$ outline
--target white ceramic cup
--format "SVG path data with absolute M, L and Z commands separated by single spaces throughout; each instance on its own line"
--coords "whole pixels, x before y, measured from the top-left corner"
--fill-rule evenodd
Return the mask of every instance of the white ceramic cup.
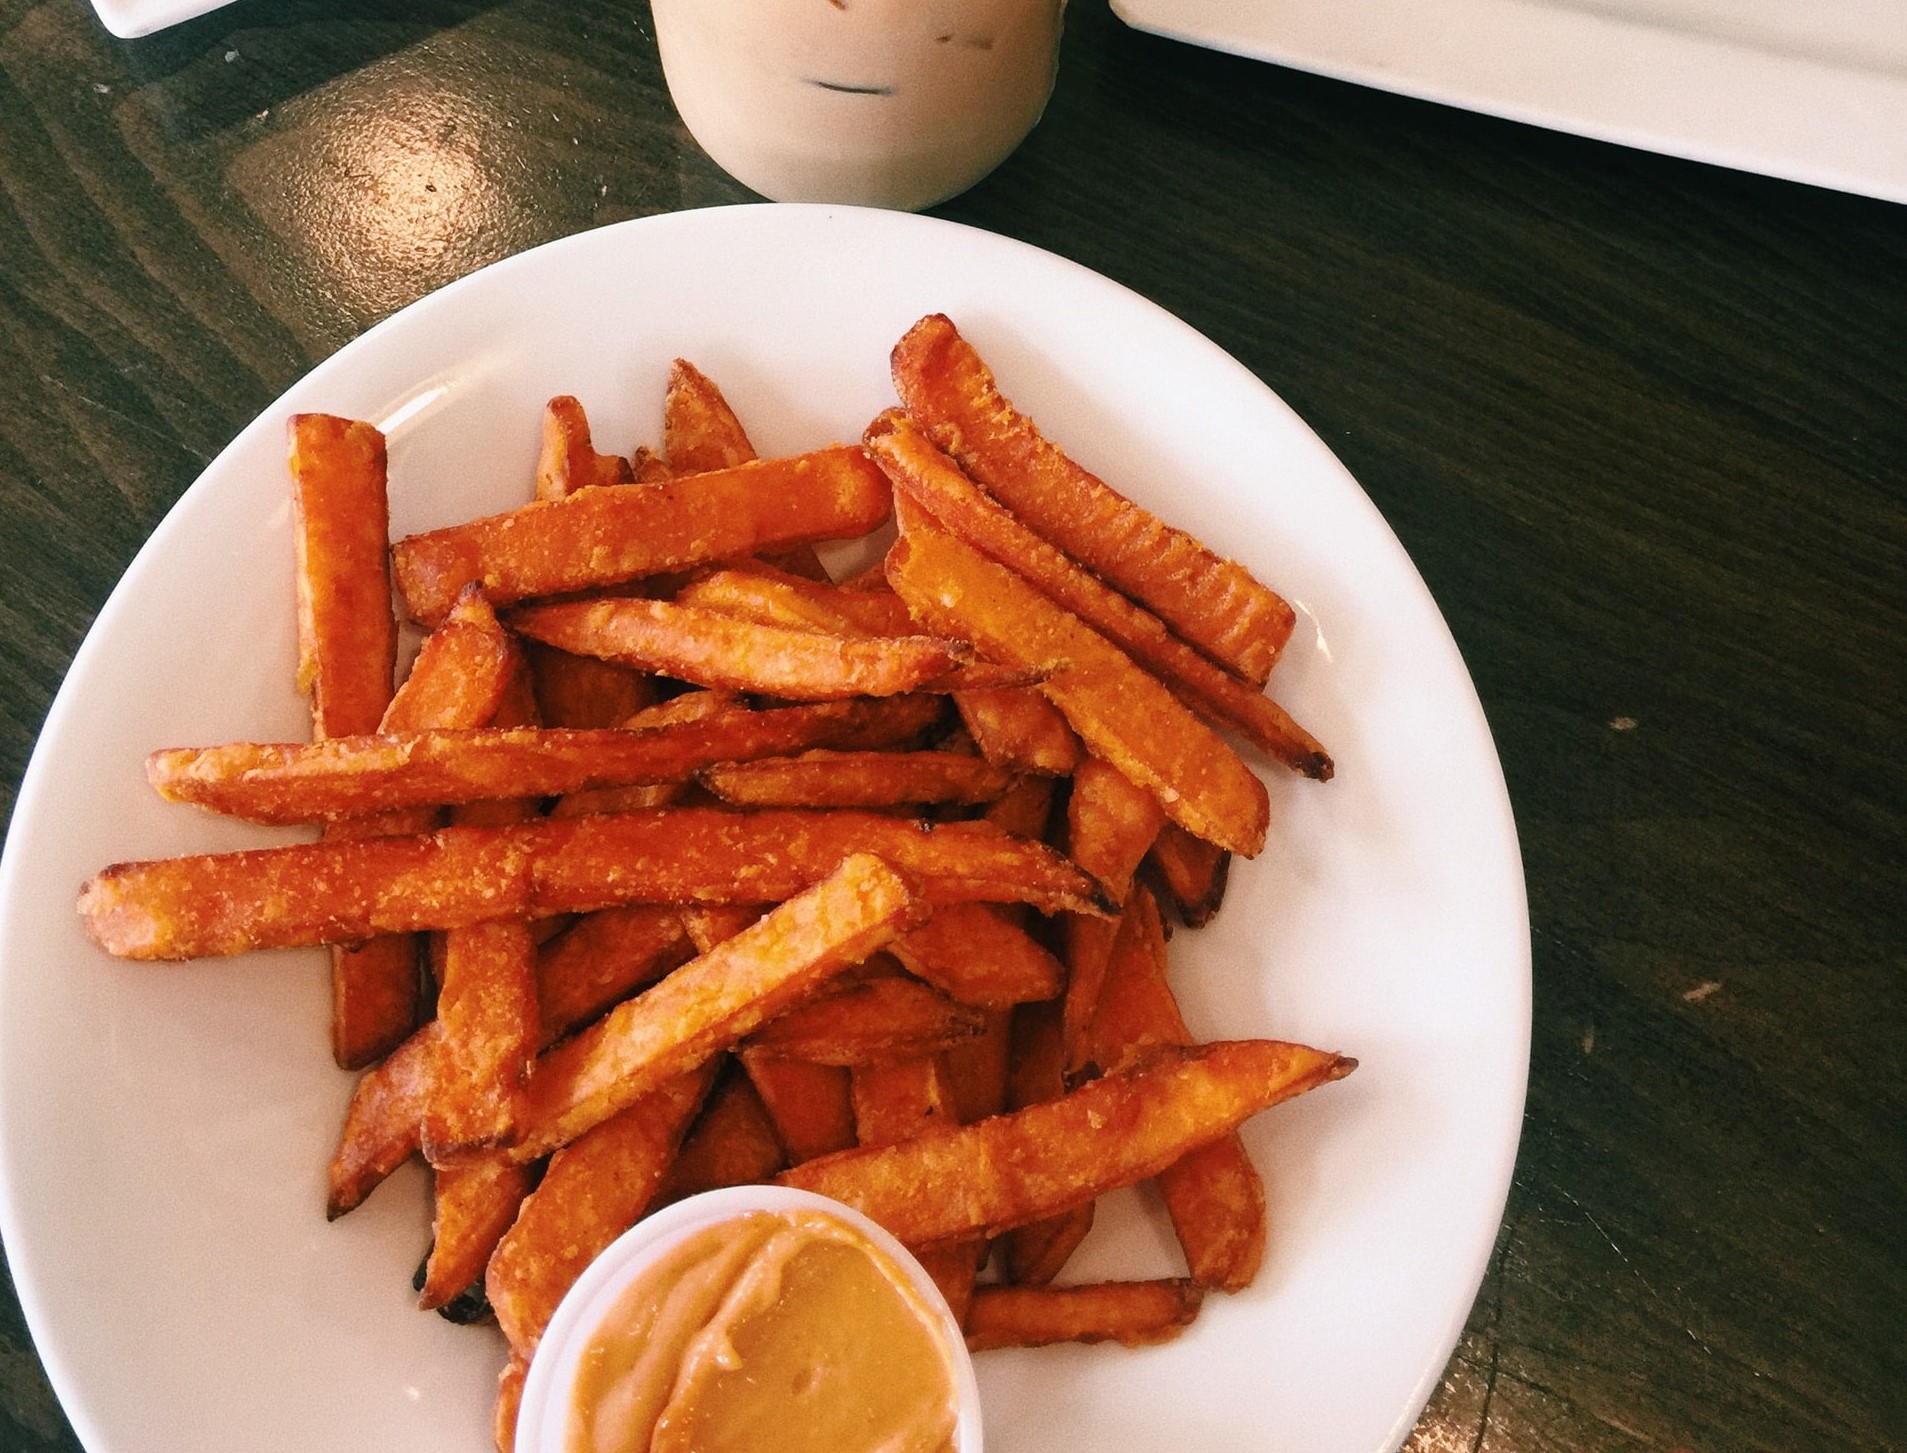
M 914 210 L 945 200 L 972 186 L 1008 156 L 1040 119 L 1056 73 L 1065 0 L 653 0 L 653 18 L 666 81 L 683 121 L 702 148 L 736 179 L 772 200 L 837 203 Z
M 747 1185 L 704 1193 L 681 1200 L 640 1221 L 594 1260 L 561 1301 L 544 1332 L 529 1368 L 517 1420 L 515 1453 L 565 1453 L 570 1419 L 569 1396 L 582 1355 L 596 1329 L 634 1278 L 688 1237 L 712 1225 L 758 1211 L 784 1213 L 810 1211 L 832 1215 L 856 1228 L 906 1273 L 919 1294 L 940 1319 L 942 1335 L 952 1354 L 956 1404 L 955 1453 L 983 1453 L 983 1429 L 977 1382 L 960 1328 L 939 1290 L 924 1268 L 892 1235 L 864 1215 L 828 1197 L 786 1187 Z

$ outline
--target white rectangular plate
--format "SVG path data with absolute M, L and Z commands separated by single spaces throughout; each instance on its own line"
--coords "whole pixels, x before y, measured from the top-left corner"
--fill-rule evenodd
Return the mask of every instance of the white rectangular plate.
M 1353 82 L 1616 143 L 1898 202 L 1907 201 L 1907 7 L 1898 0 L 1112 0 L 1114 12 L 1135 29 Z

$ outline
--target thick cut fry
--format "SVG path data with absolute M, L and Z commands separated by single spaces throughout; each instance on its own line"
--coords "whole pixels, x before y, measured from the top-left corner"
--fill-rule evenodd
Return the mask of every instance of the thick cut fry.
M 651 600 L 612 599 L 533 606 L 513 613 L 510 624 L 521 633 L 580 654 L 596 656 L 698 684 L 799 700 L 822 700 L 853 696 L 887 696 L 914 691 L 952 677 L 973 658 L 966 644 L 922 636 L 874 638 L 761 625 L 721 612 Z
M 982 1014 L 905 975 L 886 975 L 852 983 L 817 996 L 764 1025 L 747 1040 L 751 1049 L 823 1065 L 859 1067 L 935 1054 L 980 1035 L 985 1026 Z
M 584 915 L 539 949 L 537 1017 L 545 1044 L 592 1020 L 637 989 L 655 981 L 692 955 L 681 911 L 665 905 L 637 904 Z
M 884 476 L 859 448 L 833 448 L 636 489 L 595 489 L 402 540 L 392 549 L 397 581 L 409 614 L 427 625 L 441 619 L 465 584 L 477 580 L 494 604 L 595 588 L 787 545 L 863 535 L 888 518 L 892 494 Z
M 1067 775 L 1076 768 L 1085 751 L 1067 721 L 1035 687 L 961 690 L 953 694 L 954 704 L 985 760 L 1012 771 Z
M 695 720 L 642 729 L 505 727 L 337 738 L 313 743 L 234 743 L 216 747 L 161 749 L 147 759 L 148 778 L 162 796 L 256 822 L 288 824 L 352 817 L 404 808 L 558 795 L 608 787 L 687 781 L 710 766 L 812 748 L 821 743 L 904 732 L 933 713 L 910 697 L 908 705 L 895 712 L 860 700 L 774 707 L 758 711 L 738 708 Z M 971 763 L 969 786 L 982 785 Z M 943 775 L 957 779 L 960 768 L 946 768 Z
M 1168 824 L 1153 844 L 1146 861 L 1166 897 L 1186 927 L 1200 928 L 1215 916 L 1223 900 L 1229 872 L 1230 853 L 1196 837 L 1173 824 Z
M 787 1059 L 743 1047 L 739 1056 L 773 1123 L 790 1165 L 850 1147 L 856 1142 L 848 1070 Z
M 536 949 L 526 922 L 510 919 L 469 926 L 446 935 L 446 950 L 438 1006 L 439 1038 L 433 1087 L 425 1112 L 421 1143 L 432 1163 L 470 1151 L 509 1143 L 514 1137 L 521 1095 L 538 1047 Z
M 289 421 L 289 459 L 292 488 L 299 653 L 298 684 L 310 697 L 315 734 L 325 737 L 373 731 L 391 699 L 397 644 L 387 560 L 388 518 L 385 440 L 373 425 L 320 414 L 300 414 Z
M 877 419 L 867 434 L 870 450 L 902 491 L 951 533 L 1020 576 L 1125 651 L 1209 721 L 1232 728 L 1275 759 L 1308 776 L 1328 779 L 1334 768 L 1322 745 L 1258 688 L 1239 680 L 1173 635 L 1163 622 L 1113 589 L 1038 536 L 980 489 L 905 416 L 894 412 Z
M 1132 1347 L 1170 1341 L 1195 1319 L 1204 1291 L 1195 1283 L 1184 1280 L 1100 1283 L 1066 1287 L 989 1286 L 976 1291 L 965 1326 L 968 1349 L 975 1352 L 1012 1347 L 1035 1347 L 1067 1342 L 1097 1343 L 1111 1341 Z
M 1016 1010 L 1012 1019 L 1007 1092 L 1007 1106 L 1016 1110 L 1057 1099 L 1066 1089 L 1060 1005 L 1054 1002 L 1026 1005 Z M 1002 1272 L 1007 1280 L 1021 1285 L 1042 1285 L 1054 1279 L 1089 1232 L 1094 1220 L 1094 1205 L 1091 1201 L 1012 1229 L 998 1239 Z
M 731 1047 L 761 1024 L 801 1001 L 842 969 L 858 963 L 925 916 L 926 906 L 914 889 L 880 859 L 863 853 L 849 858 L 816 886 L 787 900 L 753 926 L 680 969 L 541 1059 L 528 1087 L 523 1131 L 514 1152 L 522 1159 L 553 1150 L 605 1120 L 659 1084 Z
M 433 1080 L 437 1027 L 433 1021 L 417 1031 L 359 1079 L 348 1107 L 340 1141 L 328 1168 L 327 1218 L 334 1219 L 354 1209 L 373 1188 L 419 1149 L 422 1118 Z
M 491 1254 L 515 1218 L 530 1187 L 530 1170 L 499 1154 L 489 1154 L 462 1165 L 439 1167 L 434 1174 L 433 1241 L 420 1294 L 419 1306 L 429 1311 L 444 1305 L 481 1280 Z
M 933 905 L 970 900 L 1028 903 L 1042 911 L 1099 912 L 1092 882 L 1051 850 L 980 823 L 923 824 L 870 813 L 774 811 L 748 813 L 684 808 L 493 828 L 450 828 L 421 837 L 313 844 L 113 865 L 83 887 L 78 910 L 98 945 L 120 957 L 148 960 L 184 959 L 361 939 L 375 934 L 459 927 L 500 917 L 542 917 L 636 903 L 779 902 L 816 883 L 851 853 L 874 852 L 917 881 Z
M 1054 997 L 1060 993 L 1065 972 L 1059 962 L 1024 931 L 987 904 L 969 903 L 943 907 L 923 926 L 902 937 L 890 949 L 908 971 L 962 1003 L 990 1010 Z
M 1111 901 L 1123 902 L 1131 886 L 1133 875 L 1166 821 L 1155 797 L 1134 785 L 1121 771 L 1096 758 L 1087 758 L 1075 772 L 1068 807 L 1067 856 L 1101 883 Z
M 968 472 L 1032 528 L 1146 606 L 1204 652 L 1258 686 L 1263 684 L 1292 631 L 1295 616 L 1289 605 L 1237 563 L 1221 558 L 1187 533 L 1168 526 L 1071 460 L 1003 397 L 989 368 L 944 315 L 931 315 L 917 323 L 893 350 L 892 373 L 901 403 Z
M 518 650 L 480 590 L 473 587 L 461 595 L 446 619 L 426 636 L 409 672 L 374 731 L 399 735 L 431 729 L 453 730 L 470 729 L 489 724 L 501 708 L 519 664 Z
M 550 727 L 594 728 L 620 726 L 656 701 L 656 687 L 650 678 L 625 667 L 591 657 L 575 655 L 537 642 L 526 643 L 539 721 Z
M 588 1134 L 554 1155 L 540 1184 L 523 1203 L 519 1215 L 490 1260 L 485 1277 L 487 1295 L 514 1354 L 527 1362 L 559 1301 L 589 1263 L 647 1210 L 713 1080 L 713 1062 L 661 1083 Z
M 795 756 L 726 764 L 703 769 L 697 779 L 715 796 L 732 805 L 754 807 L 891 807 L 933 804 L 977 805 L 999 799 L 1013 782 L 1006 772 L 980 759 L 937 751 L 903 753 L 830 751 L 821 748 Z
M 723 1075 L 688 1134 L 655 1197 L 657 1207 L 707 1190 L 768 1181 L 788 1163 L 774 1124 L 750 1078 L 739 1072 Z
M 625 485 L 636 481 L 631 463 L 621 456 L 600 454 L 594 449 L 590 427 L 583 406 L 574 396 L 563 395 L 550 399 L 545 410 L 541 448 L 536 472 L 534 496 L 537 500 L 556 500 L 592 486 Z
M 909 519 L 887 558 L 888 577 L 916 617 L 933 629 L 970 640 L 989 658 L 1048 674 L 1040 687 L 1091 749 L 1155 796 L 1169 816 L 1197 834 L 1249 857 L 1261 850 L 1270 816 L 1265 788 L 1229 747 L 1116 647 L 1012 573 L 923 519 Z
M 929 1132 L 896 1146 L 846 1151 L 792 1168 L 777 1180 L 839 1199 L 875 1219 L 905 1244 L 924 1245 L 981 1232 L 991 1234 L 1067 1210 L 1112 1189 L 1151 1177 L 1190 1151 L 1228 1132 L 1257 1112 L 1348 1073 L 1356 1063 L 1340 1055 L 1276 1041 L 1231 1041 L 1178 1050 L 1162 1049 L 1132 1067 L 1092 1082 L 1056 1100 L 959 1128 Z
M 674 598 L 678 604 L 722 612 L 762 624 L 829 632 L 855 632 L 876 636 L 906 636 L 915 630 L 904 605 L 889 590 L 855 590 L 802 577 L 758 564 L 712 571 L 685 586 Z

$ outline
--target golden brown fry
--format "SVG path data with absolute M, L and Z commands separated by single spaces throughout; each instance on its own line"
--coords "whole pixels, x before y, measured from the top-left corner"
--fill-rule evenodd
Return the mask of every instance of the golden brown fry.
M 539 720 L 550 727 L 594 728 L 620 726 L 656 701 L 655 683 L 649 678 L 628 668 L 591 657 L 571 654 L 539 642 L 527 642 L 526 647 Z
M 523 1159 L 555 1149 L 613 1115 L 663 1081 L 716 1055 L 809 995 L 842 969 L 858 963 L 922 918 L 928 909 L 917 893 L 887 864 L 867 853 L 850 857 L 813 887 L 785 901 L 756 924 L 682 968 L 541 1058 L 529 1083 L 522 1132 L 514 1152 Z
M 542 1181 L 524 1202 L 517 1218 L 491 1258 L 485 1276 L 487 1296 L 514 1354 L 527 1362 L 561 1298 L 593 1258 L 637 1220 L 650 1205 L 714 1077 L 712 1062 L 667 1080 L 553 1156 Z
M 705 954 L 757 922 L 773 906 L 766 904 L 697 904 L 684 907 L 680 913 L 697 954 Z
M 1149 1178 L 1196 1147 L 1221 1136 L 1264 1108 L 1349 1073 L 1355 1062 L 1333 1053 L 1275 1041 L 1231 1041 L 1178 1050 L 1161 1049 L 1128 1069 L 1105 1076 L 1055 1100 L 964 1127 L 930 1132 L 896 1146 L 845 1151 L 791 1168 L 778 1181 L 838 1198 L 873 1218 L 906 1244 L 929 1244 L 980 1232 L 991 1234 L 1067 1210 L 1114 1188 Z
M 884 709 L 878 702 L 854 700 L 723 711 L 706 717 L 648 728 L 567 729 L 518 726 L 338 738 L 312 743 L 233 743 L 215 747 L 160 749 L 147 758 L 148 778 L 163 797 L 254 821 L 287 824 L 363 816 L 405 808 L 567 794 L 607 787 L 684 782 L 714 764 L 742 762 L 837 741 L 878 740 L 906 732 L 934 714 L 912 698 L 900 709 Z M 975 791 L 986 783 L 976 763 L 942 772 L 949 779 L 964 771 Z
M 1016 1110 L 1056 1099 L 1067 1090 L 1060 1006 L 1056 1001 L 1022 1006 L 1013 1013 L 1010 1034 L 1007 1105 Z M 1095 1206 L 1089 1202 L 1009 1230 L 996 1241 L 1000 1251 L 1002 1272 L 1007 1280 L 1024 1285 L 1044 1285 L 1056 1276 L 1092 1228 Z
M 960 1123 L 970 1123 L 1006 1110 L 1013 1011 L 1009 1009 L 984 1010 L 982 1033 L 945 1051 L 941 1056 Z
M 392 548 L 396 579 L 410 615 L 427 625 L 441 619 L 466 583 L 478 581 L 494 604 L 589 589 L 800 542 L 861 536 L 887 519 L 892 493 L 884 476 L 859 448 L 833 448 L 787 459 L 760 461 L 732 469 L 637 489 L 584 490 L 560 500 L 540 501 L 508 513 L 407 538 Z
M 501 916 L 532 918 L 636 903 L 777 902 L 817 882 L 852 852 L 875 852 L 920 882 L 928 900 L 937 905 L 969 900 L 1028 903 L 1042 911 L 1098 911 L 1091 881 L 1051 850 L 980 823 L 921 824 L 879 814 L 683 808 L 494 828 L 450 828 L 423 837 L 312 844 L 112 865 L 83 887 L 78 909 L 97 944 L 120 957 L 149 960 L 185 959 L 365 938 L 373 934 L 459 927 Z
M 732 805 L 750 807 L 849 807 L 872 808 L 947 803 L 973 806 L 998 799 L 1012 783 L 1006 772 L 984 761 L 947 752 L 848 752 L 817 749 L 794 756 L 726 764 L 703 769 L 697 778 L 713 795 Z
M 848 1070 L 793 1060 L 744 1048 L 738 1054 L 768 1113 L 791 1165 L 852 1146 L 856 1142 Z
M 750 1078 L 738 1071 L 721 1075 L 700 1116 L 690 1130 L 654 1199 L 656 1207 L 707 1190 L 767 1181 L 787 1164 L 776 1128 Z
M 490 1256 L 514 1220 L 530 1186 L 529 1168 L 512 1162 L 507 1156 L 491 1153 L 457 1166 L 438 1167 L 434 1173 L 433 1241 L 418 1304 L 428 1311 L 445 1305 L 481 1279 Z
M 985 820 L 1011 835 L 1038 841 L 1046 839 L 1056 792 L 1054 779 L 1043 775 L 1029 775 L 1022 778 L 1001 798 L 987 808 L 984 814 Z
M 982 1008 L 999 1009 L 1026 1002 L 1051 999 L 1060 993 L 1065 973 L 1060 963 L 1031 937 L 989 905 L 968 902 L 939 909 L 927 923 L 896 941 L 891 950 L 907 970 L 960 1002 Z
M 536 472 L 534 496 L 537 500 L 558 500 L 587 487 L 632 484 L 636 477 L 629 461 L 619 456 L 601 454 L 594 450 L 590 427 L 582 404 L 572 396 L 564 395 L 550 399 L 545 410 L 541 448 Z
M 1097 1343 L 1111 1340 L 1132 1348 L 1174 1339 L 1196 1316 L 1204 1291 L 1195 1283 L 1183 1280 L 1099 1283 L 1065 1287 L 989 1286 L 976 1291 L 966 1322 L 966 1345 L 975 1352 L 1011 1347 L 1035 1347 L 1067 1342 Z
M 461 595 L 444 621 L 426 636 L 405 680 L 400 685 L 374 731 L 397 734 L 433 729 L 469 729 L 489 724 L 502 706 L 519 662 L 518 650 L 480 590 L 473 586 Z
M 438 1009 L 439 1036 L 432 1090 L 426 1104 L 422 1133 L 423 1152 L 434 1163 L 471 1151 L 510 1143 L 514 1138 L 523 1088 L 538 1049 L 536 949 L 526 921 L 510 919 L 469 926 L 447 934 Z
M 1005 687 L 993 689 L 967 689 L 953 693 L 954 704 L 985 760 L 1012 771 L 1067 775 L 1076 768 L 1085 751 L 1063 715 L 1034 687 Z
M 692 951 L 681 912 L 669 905 L 636 904 L 583 915 L 540 948 L 538 956 L 538 1020 L 545 1045 L 596 1017 L 639 988 L 646 986 L 687 960 Z
M 513 613 L 510 623 L 518 632 L 580 654 L 592 655 L 704 685 L 798 700 L 820 700 L 854 696 L 888 696 L 919 690 L 949 677 L 973 658 L 966 644 L 923 636 L 876 638 L 761 625 L 725 613 L 660 601 L 611 599 L 534 606 Z
M 375 1186 L 419 1149 L 422 1117 L 433 1079 L 437 1031 L 435 1022 L 425 1025 L 360 1078 L 354 1088 L 338 1146 L 329 1165 L 327 1216 L 333 1220 L 355 1208 Z
M 1043 540 L 978 487 L 905 416 L 895 412 L 878 418 L 867 433 L 870 450 L 908 497 L 949 532 L 1026 579 L 1065 610 L 1075 614 L 1156 676 L 1189 706 L 1215 724 L 1233 728 L 1267 754 L 1309 777 L 1328 779 L 1334 767 L 1322 745 L 1258 688 L 1238 679 L 1180 640 L 1160 621 Z
M 822 993 L 762 1026 L 746 1041 L 749 1049 L 818 1064 L 852 1068 L 935 1054 L 978 1036 L 985 1027 L 982 1014 L 905 975 L 887 975 L 857 981 Z
M 907 410 L 981 485 L 1044 537 L 1150 609 L 1201 650 L 1261 687 L 1294 627 L 1293 609 L 1237 563 L 1218 556 L 1190 535 L 1166 525 L 1069 459 L 1001 395 L 991 371 L 944 315 L 931 315 L 917 323 L 894 349 L 892 372 L 897 393 Z
M 740 421 L 718 387 L 694 365 L 679 357 L 674 361 L 665 392 L 663 410 L 663 449 L 672 469 L 681 475 L 732 468 L 758 457 Z
M 1218 912 L 1226 890 L 1231 854 L 1196 837 L 1171 823 L 1157 837 L 1146 860 L 1160 887 L 1186 927 L 1201 928 Z
M 763 624 L 838 633 L 858 633 L 876 636 L 907 636 L 915 630 L 905 607 L 889 589 L 855 589 L 812 580 L 756 563 L 709 572 L 688 584 L 674 596 L 678 604 L 719 611 Z
M 289 421 L 289 459 L 292 489 L 299 654 L 298 685 L 310 696 L 315 734 L 324 737 L 373 731 L 390 701 L 396 654 L 396 624 L 392 612 L 387 558 L 388 516 L 385 439 L 373 425 L 320 414 L 299 414 Z
M 1262 848 L 1270 814 L 1265 788 L 1229 747 L 1116 647 L 1012 573 L 912 512 L 902 511 L 904 533 L 887 556 L 888 577 L 916 617 L 933 629 L 971 640 L 986 657 L 1048 674 L 1040 687 L 1093 751 L 1157 797 L 1168 815 L 1200 835 L 1250 857 Z

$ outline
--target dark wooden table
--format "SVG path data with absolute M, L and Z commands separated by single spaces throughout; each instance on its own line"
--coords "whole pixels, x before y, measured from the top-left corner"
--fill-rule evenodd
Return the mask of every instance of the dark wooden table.
M 1535 939 L 1535 1026 L 1527 1118 L 1507 1219 L 1467 1332 L 1409 1447 L 1417 1452 L 1883 1450 L 1907 1445 L 1907 1004 L 1902 706 L 1907 628 L 1907 209 L 1627 151 L 1231 59 L 1130 33 L 1093 0 L 1075 0 L 1057 95 L 1025 148 L 945 214 L 1067 255 L 1163 303 L 1246 362 L 1333 446 L 1399 532 L 1451 623 L 1495 729 L 1522 835 Z M 81 0 L 0 0 L 0 776 L 10 796 L 72 652 L 135 549 L 220 446 L 308 367 L 396 308 L 478 266 L 547 239 L 641 214 L 747 199 L 686 138 L 662 87 L 645 4 L 544 0 L 250 0 L 142 42 L 110 39 Z M 77 1447 L 39 1368 L 9 1289 L 0 1300 L 0 1448 Z M 333 146 L 341 117 L 384 114 L 392 142 L 483 168 L 488 210 L 460 210 L 418 173 L 371 174 Z M 336 250 L 339 188 L 441 242 L 363 268 Z

